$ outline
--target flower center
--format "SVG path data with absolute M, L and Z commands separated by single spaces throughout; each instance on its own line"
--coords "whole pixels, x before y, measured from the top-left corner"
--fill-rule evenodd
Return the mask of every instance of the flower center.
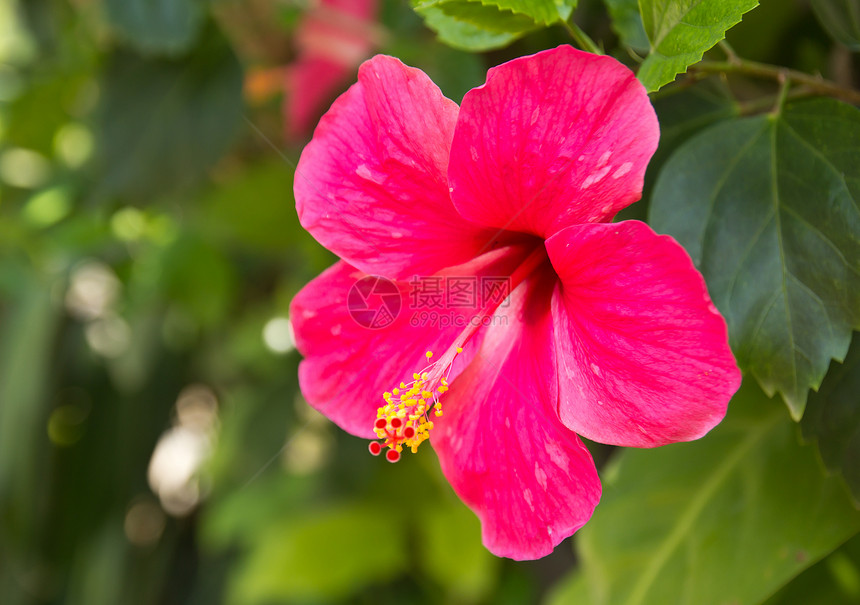
M 472 321 L 437 362 L 430 362 L 434 353 L 428 350 L 425 355 L 429 364 L 425 368 L 412 374 L 412 382 L 402 382 L 390 391 L 383 393 L 384 404 L 378 408 L 374 429 L 379 441 L 373 441 L 368 445 L 371 455 L 378 456 L 387 446 L 386 459 L 393 463 L 399 460 L 405 446 L 415 454 L 419 445 L 429 438 L 429 432 L 434 426 L 431 414 L 437 417 L 443 414 L 440 398 L 449 388 L 448 380 L 455 358 L 463 351 L 463 347 L 484 323 Z M 509 293 L 513 293 L 515 288 L 547 260 L 545 249 L 541 246 L 532 251 L 510 276 Z M 503 300 L 495 300 L 479 311 L 478 318 L 484 318 L 492 316 Z

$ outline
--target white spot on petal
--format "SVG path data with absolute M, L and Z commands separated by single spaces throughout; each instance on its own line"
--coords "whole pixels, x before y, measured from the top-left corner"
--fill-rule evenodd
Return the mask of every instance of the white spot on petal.
M 532 112 L 531 114 L 530 121 L 530 125 L 534 125 L 537 121 L 539 116 L 539 106 L 536 106 Z
M 608 150 L 601 155 L 598 161 L 597 166 L 601 166 L 605 165 L 608 161 L 612 154 L 611 150 Z
M 560 446 L 553 442 L 546 442 L 545 449 L 549 456 L 553 464 L 566 473 L 568 472 L 568 458 L 565 452 L 561 448 Z
M 356 169 L 356 174 L 361 178 L 379 184 L 384 183 L 386 179 L 385 175 L 381 173 L 372 171 L 366 164 L 360 164 Z
M 470 151 L 471 157 L 473 161 L 477 161 L 479 157 L 478 151 L 476 147 L 475 146 L 471 146 Z
M 633 166 L 632 162 L 624 162 L 612 175 L 612 179 L 617 179 L 629 173 Z
M 594 363 L 590 363 L 590 367 L 593 373 L 598 376 L 600 375 L 600 368 Z
M 535 473 L 536 479 L 538 483 L 542 489 L 547 490 L 547 478 L 546 474 L 543 470 L 539 465 L 538 462 L 535 462 Z
M 371 174 L 372 174 L 370 170 L 366 164 L 360 164 L 356 169 L 356 173 L 359 177 L 367 179 L 371 179 Z
M 342 326 L 339 324 L 335 325 L 333 325 L 330 329 L 330 331 L 333 336 L 337 336 L 341 334 L 342 330 Z
M 398 231 L 396 231 L 391 233 L 393 239 L 400 239 L 403 237 L 403 233 Z
M 527 504 L 532 512 L 536 511 L 533 502 L 533 496 L 530 489 L 526 488 L 523 492 L 523 495 L 525 499 Z
M 581 189 L 585 189 L 589 187 L 596 182 L 602 180 L 608 173 L 611 169 L 611 166 L 605 166 L 594 173 L 589 175 L 581 185 Z

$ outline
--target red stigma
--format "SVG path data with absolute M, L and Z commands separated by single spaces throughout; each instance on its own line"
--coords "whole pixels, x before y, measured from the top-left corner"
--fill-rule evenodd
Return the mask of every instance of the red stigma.
M 397 429 L 402 425 L 402 422 L 400 418 L 394 417 L 396 418 L 391 419 L 390 423 L 392 428 L 396 430 Z
M 410 439 L 414 437 L 415 433 L 415 429 L 411 426 L 407 426 L 403 431 L 403 435 L 406 439 Z
M 371 441 L 368 446 L 369 451 L 372 455 L 377 456 L 382 452 L 382 446 L 377 441 Z
M 375 423 L 375 427 L 378 429 L 383 429 L 386 427 L 387 423 L 386 419 L 382 418 L 378 418 Z
M 396 463 L 400 459 L 401 455 L 397 450 L 393 449 L 389 449 L 386 453 L 386 459 L 391 463 Z

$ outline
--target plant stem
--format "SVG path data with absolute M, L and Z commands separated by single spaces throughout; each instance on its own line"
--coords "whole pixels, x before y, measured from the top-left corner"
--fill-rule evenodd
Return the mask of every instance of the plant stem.
M 856 104 L 860 104 L 860 91 L 844 87 L 818 76 L 814 76 L 788 68 L 750 61 L 735 57 L 725 61 L 703 61 L 691 66 L 690 70 L 709 73 L 738 73 L 750 76 L 775 80 L 782 82 L 786 79 L 805 86 L 810 90 L 819 94 L 835 97 Z
M 581 30 L 571 18 L 569 21 L 564 21 L 562 22 L 567 31 L 576 42 L 580 48 L 589 52 L 600 55 L 604 54 L 603 50 L 582 30 Z
M 780 89 L 775 102 L 771 115 L 778 117 L 781 113 L 787 98 L 791 85 L 791 81 L 788 77 L 783 75 L 779 80 L 780 84 Z

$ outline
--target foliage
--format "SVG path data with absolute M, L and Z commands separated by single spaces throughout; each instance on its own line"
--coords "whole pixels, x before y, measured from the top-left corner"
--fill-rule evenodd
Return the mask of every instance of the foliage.
M 776 401 L 768 401 L 755 386 L 745 386 L 733 400 L 726 420 L 705 439 L 694 443 L 672 445 L 655 450 L 628 450 L 604 472 L 605 496 L 590 523 L 579 534 L 579 548 L 593 603 L 760 603 L 777 588 L 860 530 L 860 520 L 837 481 L 823 477 L 812 449 L 799 445 L 793 424 Z M 560 596 L 557 603 L 575 603 Z
M 860 327 L 860 244 L 851 226 L 860 210 L 860 166 L 853 161 L 860 153 L 860 110 L 834 100 L 824 99 L 788 105 L 779 113 L 721 122 L 686 142 L 670 159 L 656 184 L 650 219 L 656 230 L 672 234 L 684 245 L 705 276 L 715 303 L 728 321 L 733 348 L 742 367 L 751 371 L 769 394 L 781 391 L 796 420 L 802 417 L 809 387 L 818 388 L 831 358 L 844 359 L 853 327 Z
M 661 125 L 661 144 L 646 174 L 644 200 L 623 212 L 679 239 L 703 273 L 714 302 L 727 319 L 731 345 L 746 376 L 723 424 L 699 441 L 651 450 L 619 450 L 592 445 L 604 483 L 604 497 L 589 525 L 544 561 L 523 564 L 494 558 L 481 546 L 479 521 L 450 492 L 429 449 L 392 466 L 366 455 L 366 443 L 342 433 L 308 408 L 297 388 L 298 355 L 291 347 L 287 309 L 293 294 L 334 260 L 298 226 L 291 190 L 302 142 L 283 142 L 284 74 L 302 39 L 307 4 L 219 0 L 0 0 L 0 591 L 4 605 L 371 603 L 768 603 L 853 603 L 860 599 L 860 345 L 854 331 L 860 329 L 860 92 L 860 4 L 855 0 L 814 0 L 810 3 L 740 0 L 445 0 L 379 1 L 377 22 L 363 31 L 375 48 L 423 69 L 456 102 L 497 63 L 565 43 L 611 54 L 634 69 L 651 94 Z M 332 96 L 350 85 L 356 62 Z

